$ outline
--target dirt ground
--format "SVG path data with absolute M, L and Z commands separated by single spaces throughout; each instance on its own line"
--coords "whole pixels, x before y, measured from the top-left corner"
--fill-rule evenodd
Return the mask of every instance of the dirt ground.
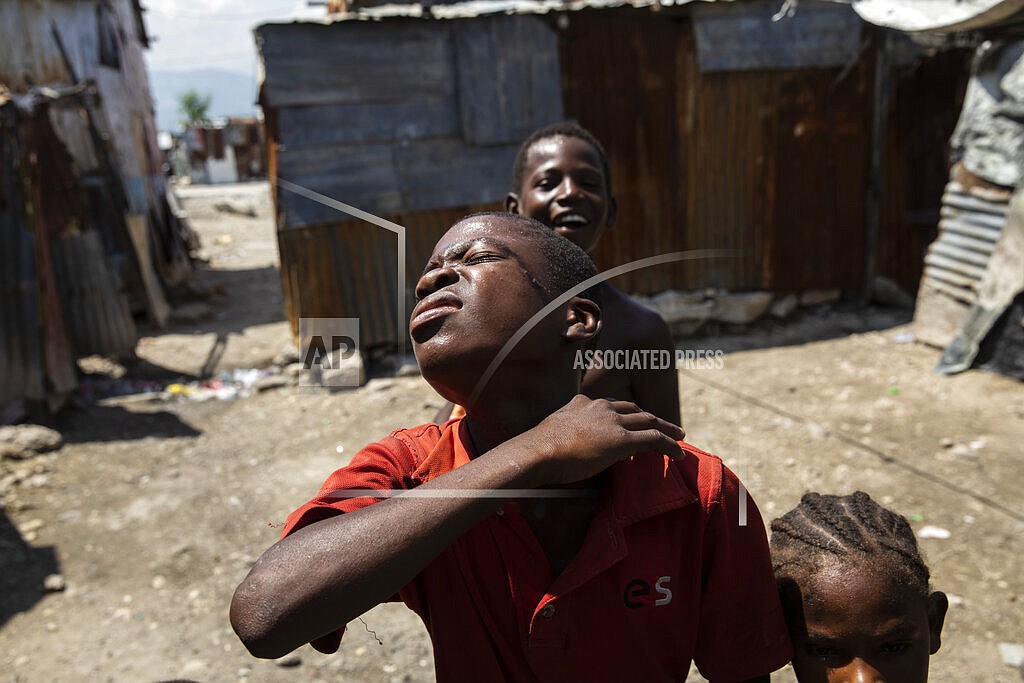
M 351 624 L 340 654 L 324 657 L 306 646 L 278 663 L 250 658 L 231 630 L 226 615 L 231 593 L 260 552 L 275 541 L 286 514 L 313 494 L 327 474 L 364 445 L 395 428 L 428 421 L 442 402 L 419 377 L 377 378 L 355 391 L 320 394 L 289 385 L 234 400 L 159 402 L 112 400 L 72 409 L 57 424 L 67 443 L 60 451 L 23 462 L 0 461 L 3 508 L 0 512 L 0 567 L 6 589 L 0 600 L 0 682 L 181 680 L 209 682 L 433 681 L 429 641 L 415 616 L 399 604 L 379 607 Z M 1024 384 L 977 370 L 950 378 L 931 373 L 938 352 L 903 340 L 908 314 L 869 309 L 806 313 L 796 322 L 745 336 L 686 340 L 685 348 L 724 349 L 724 368 L 680 370 L 680 391 L 689 442 L 722 456 L 747 484 L 767 520 L 787 511 L 806 490 L 843 493 L 861 489 L 908 517 L 917 531 L 928 525 L 949 530 L 950 537 L 920 539 L 936 585 L 952 597 L 942 648 L 932 660 L 933 681 L 1021 681 L 1021 673 L 1002 663 L 997 644 L 1024 642 L 1024 506 L 1019 495 L 1024 466 Z M 238 367 L 266 367 L 289 341 L 275 266 L 276 246 L 265 184 L 181 189 L 182 199 L 211 263 L 198 280 L 223 291 L 210 302 L 210 318 L 143 338 L 137 371 L 165 382 Z M 64 591 L 44 591 L 43 576 L 62 574 Z M 772 680 L 793 681 L 785 670 Z

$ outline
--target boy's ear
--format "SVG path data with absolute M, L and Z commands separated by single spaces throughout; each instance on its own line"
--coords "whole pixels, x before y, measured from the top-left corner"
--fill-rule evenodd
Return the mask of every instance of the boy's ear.
M 928 603 L 928 615 L 930 642 L 930 654 L 934 655 L 939 650 L 941 643 L 941 633 L 947 611 L 949 605 L 947 596 L 943 592 L 937 591 L 929 596 Z
M 505 210 L 510 213 L 519 214 L 520 199 L 517 194 L 513 192 L 509 192 L 506 197 L 504 203 Z
M 610 228 L 614 226 L 617 216 L 617 203 L 614 197 L 611 197 L 608 202 L 608 206 L 606 222 L 606 227 Z
M 581 297 L 573 297 L 569 302 L 566 311 L 566 324 L 563 336 L 569 341 L 584 342 L 593 339 L 600 332 L 602 324 L 601 319 L 601 310 L 595 302 Z

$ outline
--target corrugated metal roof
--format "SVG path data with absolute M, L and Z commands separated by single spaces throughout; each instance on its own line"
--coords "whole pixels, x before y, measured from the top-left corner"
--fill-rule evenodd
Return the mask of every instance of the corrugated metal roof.
M 957 32 L 981 29 L 995 25 L 1006 20 L 1024 9 L 1024 0 L 856 0 L 853 4 L 854 9 L 864 20 L 877 25 L 908 32 L 941 33 Z
M 1006 219 L 1007 202 L 988 200 L 969 193 L 958 183 L 950 182 L 943 197 L 942 217 L 939 223 L 939 235 L 929 248 L 925 260 L 924 283 L 960 301 L 969 304 L 975 302 L 977 285 L 982 277 Z
M 440 4 L 396 3 L 360 8 L 354 11 L 331 14 L 320 20 L 303 20 L 304 22 L 315 21 L 330 23 L 339 21 L 380 20 L 395 18 L 456 19 L 501 14 L 545 14 L 555 12 L 573 12 L 588 9 L 608 9 L 628 7 L 657 9 L 663 7 L 681 6 L 696 2 L 733 2 L 734 0 L 521 0 L 468 0 L 464 2 Z

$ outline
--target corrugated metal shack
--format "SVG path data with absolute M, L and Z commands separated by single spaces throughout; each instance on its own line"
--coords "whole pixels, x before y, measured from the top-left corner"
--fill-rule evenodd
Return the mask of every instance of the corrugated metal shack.
M 28 402 L 57 407 L 76 385 L 74 359 L 91 354 L 125 357 L 133 355 L 137 336 L 134 313 L 145 313 L 158 327 L 164 325 L 169 311 L 164 288 L 180 283 L 191 269 L 189 231 L 171 212 L 166 197 L 143 53 L 148 43 L 138 0 L 36 0 L 0 3 L 0 109 L 2 113 L 2 176 L 0 203 L 3 212 L 0 305 L 0 423 L 17 418 Z
M 265 69 L 262 98 L 269 135 L 269 174 L 398 222 L 407 228 L 406 283 L 411 287 L 437 236 L 468 210 L 497 207 L 509 188 L 512 158 L 523 136 L 539 125 L 565 117 L 575 118 L 601 138 L 609 154 L 620 217 L 594 254 L 601 269 L 659 253 L 698 248 L 730 248 L 745 253 L 743 260 L 713 260 L 661 266 L 621 276 L 615 285 L 637 294 L 708 287 L 780 292 L 820 288 L 860 291 L 873 275 L 886 275 L 912 291 L 920 275 L 923 250 L 934 235 L 946 168 L 945 146 L 956 116 L 968 68 L 967 53 L 908 54 L 844 5 L 801 1 L 795 15 L 772 21 L 778 2 L 692 3 L 525 0 L 486 2 L 359 7 L 321 22 L 261 25 L 256 31 Z M 395 235 L 284 190 L 276 190 L 283 283 L 293 327 L 299 317 L 359 316 L 364 346 L 403 343 L 402 326 L 395 322 Z M 911 114 L 922 108 L 933 114 L 925 126 Z M 881 155 L 871 155 L 877 138 Z
M 853 9 L 868 22 L 898 30 L 933 44 L 956 42 L 976 45 L 962 110 L 950 143 L 952 164 L 942 203 L 938 235 L 927 251 L 915 309 L 914 330 L 918 340 L 945 349 L 934 370 L 947 375 L 978 366 L 1024 380 L 1024 123 L 1020 115 L 1024 102 L 1024 5 L 1018 0 L 855 0 Z M 923 109 L 917 116 L 924 121 L 931 114 Z

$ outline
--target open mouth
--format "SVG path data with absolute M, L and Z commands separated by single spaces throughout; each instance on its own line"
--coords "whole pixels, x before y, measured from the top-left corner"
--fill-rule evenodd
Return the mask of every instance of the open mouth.
M 569 230 L 573 230 L 585 227 L 589 224 L 589 220 L 574 211 L 556 216 L 553 222 L 553 226 L 557 228 L 563 228 Z

